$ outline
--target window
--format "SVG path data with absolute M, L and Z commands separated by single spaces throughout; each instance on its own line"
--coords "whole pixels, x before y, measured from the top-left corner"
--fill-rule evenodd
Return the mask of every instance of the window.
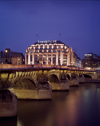
M 32 63 L 32 55 L 30 55 L 30 60 Z
M 42 58 L 42 55 L 39 55 L 39 59 L 41 62 Z
M 52 49 L 52 45 L 51 46 L 50 44 L 49 49 Z
M 54 49 L 56 49 L 56 45 L 54 45 Z
M 43 49 L 43 45 L 42 46 L 41 44 L 40 49 Z
M 46 50 L 47 49 L 47 45 L 45 45 Z
M 50 48 L 49 51 L 50 52 L 51 52 Z

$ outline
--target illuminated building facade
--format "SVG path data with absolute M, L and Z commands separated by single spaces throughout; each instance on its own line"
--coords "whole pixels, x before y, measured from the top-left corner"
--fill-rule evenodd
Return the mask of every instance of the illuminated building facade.
M 83 60 L 83 67 L 86 68 L 100 68 L 100 56 L 99 56 L 96 54 L 91 53 L 87 53 L 86 55 L 85 53 L 85 56 Z
M 59 65 L 70 66 L 74 66 L 75 62 L 74 64 L 74 55 L 73 51 L 71 47 L 69 47 L 63 43 L 64 42 L 53 40 L 54 41 L 47 40 L 49 41 L 39 41 L 28 47 L 28 49 L 26 49 L 25 58 L 25 64 L 36 64 L 40 63 L 38 64 L 53 65 Z
M 23 54 L 18 52 L 14 52 L 12 51 L 8 48 L 4 50 L 6 51 L 5 52 L 1 51 L 0 54 L 0 64 L 9 64 L 18 65 L 25 64 L 25 58 Z

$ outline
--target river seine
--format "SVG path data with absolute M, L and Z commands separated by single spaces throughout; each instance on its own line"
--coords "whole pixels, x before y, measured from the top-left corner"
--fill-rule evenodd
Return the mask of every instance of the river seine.
M 70 91 L 57 92 L 53 92 L 52 95 L 52 100 L 33 101 L 34 100 L 18 100 L 18 115 L 17 119 L 12 119 L 0 120 L 0 126 L 100 126 L 100 83 L 86 83 L 84 84 L 80 84 L 79 87 L 70 87 Z

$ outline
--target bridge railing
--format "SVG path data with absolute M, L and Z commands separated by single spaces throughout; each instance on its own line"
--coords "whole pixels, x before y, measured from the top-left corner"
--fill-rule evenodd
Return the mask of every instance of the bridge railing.
M 7 64 L 0 64 L 0 69 L 9 69 L 22 68 L 30 68 L 34 66 L 32 65 L 26 65 L 22 64 L 24 65 L 19 65 Z
M 5 64 L 0 64 L 0 69 L 2 70 L 3 69 L 7 70 L 5 69 L 38 69 L 36 68 L 42 69 L 43 67 L 43 69 L 47 68 L 50 69 L 48 68 L 53 69 L 51 68 L 58 69 L 62 69 L 75 70 L 88 71 L 97 71 L 93 69 L 91 69 L 89 70 L 81 68 L 71 67 L 60 65 L 46 65 L 42 64 L 28 65 L 19 65 Z

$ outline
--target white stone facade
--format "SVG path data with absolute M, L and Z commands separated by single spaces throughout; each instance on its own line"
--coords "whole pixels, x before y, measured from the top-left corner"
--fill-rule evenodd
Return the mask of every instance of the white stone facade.
M 28 49 L 26 49 L 25 58 L 25 64 L 29 64 L 27 65 L 34 64 L 32 65 L 37 64 L 40 63 L 38 64 L 53 65 L 61 65 L 70 66 L 74 66 L 75 62 L 74 64 L 73 51 L 71 47 L 69 47 L 60 41 L 52 40 L 54 41 L 39 41 L 28 47 Z

